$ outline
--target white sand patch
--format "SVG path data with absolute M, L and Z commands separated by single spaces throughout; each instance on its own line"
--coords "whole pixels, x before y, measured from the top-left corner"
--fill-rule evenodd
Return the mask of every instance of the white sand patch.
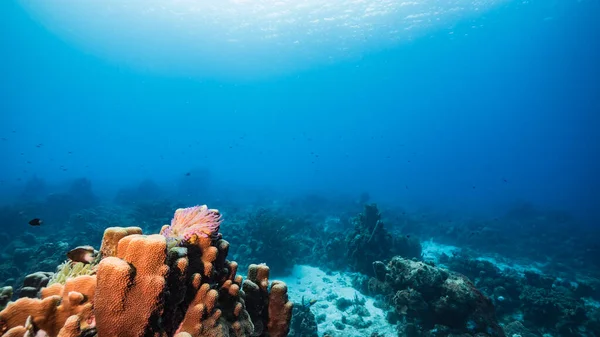
M 352 288 L 350 274 L 337 272 L 328 274 L 318 268 L 304 265 L 298 265 L 293 268 L 290 276 L 278 279 L 287 283 L 289 298 L 295 303 L 301 303 L 303 296 L 305 303 L 315 298 L 317 302 L 310 308 L 317 319 L 321 315 L 325 315 L 325 320 L 317 324 L 319 337 L 326 333 L 334 337 L 357 337 L 370 336 L 374 331 L 384 336 L 397 336 L 395 326 L 388 323 L 385 318 L 385 311 L 375 307 L 373 298 L 367 296 Z M 348 321 L 356 320 L 358 316 L 352 313 L 352 306 L 341 312 L 336 306 L 336 299 L 344 297 L 352 302 L 356 296 L 367 301 L 363 305 L 368 311 L 370 315 L 363 318 L 365 322 L 370 322 L 369 326 L 361 329 L 346 324 L 344 329 L 337 329 L 333 322 L 341 322 L 344 315 Z
M 543 274 L 542 268 L 544 267 L 544 264 L 536 262 L 531 262 L 524 264 L 512 259 L 505 258 L 498 255 L 484 255 L 482 254 L 475 258 L 476 260 L 485 261 L 492 263 L 502 271 L 514 271 L 522 275 L 526 271 L 530 271 Z M 448 267 L 444 264 L 439 262 L 442 253 L 452 257 L 453 253 L 459 252 L 462 249 L 456 246 L 442 244 L 431 240 L 422 242 L 423 256 L 424 260 L 432 261 L 437 265 Z
M 450 256 L 454 253 L 460 251 L 460 248 L 455 246 L 441 244 L 433 241 L 432 239 L 428 241 L 422 241 L 422 251 L 423 259 L 427 261 L 433 261 L 436 265 L 439 264 L 440 257 L 444 254 Z
M 490 262 L 500 269 L 502 271 L 513 270 L 520 274 L 524 274 L 525 271 L 529 271 L 534 272 L 539 274 L 543 274 L 543 272 L 540 268 L 544 265 L 539 263 L 524 264 L 520 264 L 515 262 L 515 261 L 504 258 L 501 258 L 502 261 L 499 261 L 498 258 L 490 256 L 482 256 L 477 258 L 477 260 Z

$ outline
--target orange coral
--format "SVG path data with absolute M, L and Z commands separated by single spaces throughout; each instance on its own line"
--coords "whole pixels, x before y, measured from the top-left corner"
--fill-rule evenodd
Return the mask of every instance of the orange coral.
M 218 322 L 221 315 L 221 311 L 215 308 L 218 296 L 217 290 L 210 289 L 210 284 L 204 283 L 198 288 L 194 299 L 188 308 L 185 317 L 176 333 L 176 336 L 184 336 L 186 333 L 192 336 L 221 336 L 225 328 Z M 196 274 L 194 284 L 199 284 L 199 275 Z
M 283 282 L 277 281 L 273 281 L 269 293 L 268 289 L 269 281 L 269 267 L 263 264 L 259 265 L 251 264 L 248 270 L 248 278 L 243 284 L 243 289 L 247 296 L 246 302 L 249 307 L 258 308 L 256 312 L 252 312 L 251 316 L 256 329 L 253 333 L 261 335 L 268 331 L 268 336 L 275 337 L 282 337 L 287 336 L 291 319 L 293 304 L 288 300 L 287 287 Z M 264 310 L 268 310 L 267 315 L 262 314 Z
M 12 328 L 2 335 L 2 337 L 22 337 L 29 331 L 23 326 L 18 326 L 13 328 Z
M 78 315 L 73 315 L 68 318 L 63 327 L 60 331 L 57 337 L 77 337 L 80 335 L 81 331 L 81 319 Z
M 218 254 L 218 249 L 212 245 L 211 239 L 207 238 L 199 238 L 197 244 L 201 251 L 201 257 L 204 269 L 202 274 L 207 277 L 211 276 L 213 269 L 213 263 L 216 259 Z
M 236 274 L 238 264 L 227 260 L 229 244 L 218 235 L 214 235 L 220 223 L 220 214 L 203 206 L 193 212 L 175 214 L 174 222 L 193 227 L 203 218 L 191 213 L 208 212 L 214 222 L 209 232 L 203 232 L 192 236 L 180 246 L 168 248 L 166 235 L 141 235 L 141 229 L 134 227 L 125 228 L 111 227 L 105 231 L 101 249 L 102 257 L 95 276 L 81 276 L 67 280 L 64 286 L 57 283 L 41 290 L 41 299 L 24 298 L 8 305 L 6 309 L 0 312 L 0 333 L 10 337 L 28 335 L 42 329 L 49 337 L 76 337 L 96 326 L 98 336 L 107 337 L 175 336 L 180 337 L 225 337 L 232 333 L 239 337 L 267 335 L 274 337 L 284 337 L 289 329 L 292 305 L 287 298 L 287 288 L 284 283 L 273 282 L 269 293 L 269 268 L 264 265 L 252 265 L 248 271 L 249 279 L 242 284 L 242 277 Z M 257 329 L 251 320 L 249 310 L 253 311 L 252 317 L 257 321 Z M 161 232 L 165 232 L 169 226 L 165 226 Z
M 263 290 L 267 290 L 269 278 L 270 270 L 268 266 L 264 264 L 257 265 L 255 264 L 251 264 L 248 269 L 248 280 L 253 282 L 257 285 Z
M 97 273 L 98 283 L 95 300 L 95 310 L 98 334 L 104 337 L 136 337 L 143 336 L 151 323 L 153 317 L 161 312 L 161 298 L 166 286 L 165 277 L 169 268 L 165 265 L 166 253 L 166 239 L 161 235 L 129 235 L 119 241 L 117 251 L 117 257 L 109 257 L 102 260 L 99 265 Z
M 289 326 L 292 316 L 293 303 L 288 300 L 287 287 L 285 283 L 278 281 L 273 281 L 271 287 L 269 295 L 269 307 L 268 305 L 269 320 L 267 325 L 269 334 L 270 337 L 284 337 L 288 335 L 289 331 Z
M 117 256 L 117 246 L 119 241 L 123 238 L 129 235 L 136 234 L 142 234 L 142 229 L 138 227 L 110 227 L 105 229 L 100 250 L 101 257 Z
M 0 312 L 0 332 L 25 324 L 29 316 L 31 316 L 32 324 L 36 329 L 40 329 L 44 331 L 51 337 L 57 336 L 59 332 L 69 317 L 75 315 L 86 321 L 93 316 L 92 309 L 92 301 L 94 297 L 96 281 L 96 276 L 85 275 L 67 280 L 64 286 L 57 283 L 49 287 L 42 290 L 42 299 L 21 298 L 15 302 L 9 304 L 6 309 Z

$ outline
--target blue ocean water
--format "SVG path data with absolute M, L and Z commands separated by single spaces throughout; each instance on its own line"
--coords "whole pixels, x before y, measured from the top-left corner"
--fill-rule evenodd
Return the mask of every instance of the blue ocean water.
M 287 1 L 174 2 L 28 1 L 5 0 L 0 3 L 0 204 L 18 208 L 19 219 L 0 223 L 6 233 L 37 230 L 26 224 L 32 217 L 46 220 L 39 230 L 46 235 L 65 225 L 71 214 L 55 214 L 46 206 L 30 206 L 68 188 L 74 179 L 87 178 L 96 202 L 111 204 L 123 190 L 147 182 L 157 201 L 167 197 L 177 205 L 209 204 L 233 215 L 241 208 L 299 208 L 292 200 L 304 200 L 302 211 L 322 205 L 316 213 L 342 217 L 332 204 L 347 199 L 376 202 L 388 211 L 432 218 L 409 230 L 427 241 L 437 230 L 442 242 L 459 247 L 467 241 L 452 235 L 461 225 L 473 230 L 467 219 L 483 218 L 478 231 L 516 208 L 545 218 L 533 227 L 493 227 L 516 242 L 549 235 L 572 243 L 597 231 L 600 218 L 600 46 L 600 1 L 420 1 L 410 2 L 370 1 L 295 2 Z M 582 273 L 596 275 L 600 263 L 576 265 Z M 554 211 L 569 219 L 569 226 L 562 227 L 550 219 Z M 597 244 L 568 246 L 596 255 Z M 479 244 L 497 245 L 498 241 L 481 236 Z M 358 215 L 363 206 L 346 211 Z M 160 229 L 161 222 L 144 228 Z M 171 211 L 158 217 L 170 219 Z
M 367 190 L 375 197 L 409 204 L 487 209 L 520 200 L 570 210 L 597 220 L 598 181 L 597 90 L 598 30 L 593 20 L 599 5 L 594 1 L 505 3 L 481 15 L 436 28 L 421 37 L 376 51 L 359 51 L 361 57 L 297 70 L 276 69 L 275 75 L 262 74 L 255 80 L 235 73 L 211 74 L 204 79 L 200 70 L 192 76 L 132 68 L 119 59 L 107 59 L 56 34 L 30 12 L 17 2 L 7 1 L 2 4 L 2 117 L 3 195 L 34 174 L 54 182 L 82 175 L 98 182 L 96 188 L 115 186 L 141 178 L 170 180 L 195 167 L 206 168 L 224 184 L 241 184 L 293 191 L 317 191 L 355 193 Z M 272 45 L 270 54 L 251 62 L 270 63 L 278 61 L 278 46 Z M 141 48 L 145 41 L 132 41 Z M 154 50 L 168 55 L 169 50 Z

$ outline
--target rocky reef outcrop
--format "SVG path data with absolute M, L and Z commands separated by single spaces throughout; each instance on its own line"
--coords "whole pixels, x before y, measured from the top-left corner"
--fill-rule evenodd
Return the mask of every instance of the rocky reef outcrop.
M 395 257 L 387 264 L 378 261 L 373 264 L 374 276 L 368 279 L 362 278 L 362 287 L 367 288 L 369 293 L 378 297 L 391 309 L 387 319 L 392 322 L 399 322 L 400 336 L 413 337 L 442 336 L 477 336 L 504 337 L 505 335 L 496 318 L 494 305 L 491 300 L 478 290 L 468 278 L 460 274 L 428 264 L 399 257 Z

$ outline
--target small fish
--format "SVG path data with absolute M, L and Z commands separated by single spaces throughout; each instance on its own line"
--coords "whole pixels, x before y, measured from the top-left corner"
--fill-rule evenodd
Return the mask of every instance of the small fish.
M 80 262 L 86 264 L 92 263 L 98 252 L 91 246 L 78 246 L 70 251 L 66 254 L 69 259 L 74 262 Z
M 189 172 L 185 173 L 185 176 L 191 176 L 191 174 L 192 173 Z
M 28 225 L 35 226 L 40 226 L 43 222 L 42 220 L 38 218 L 35 218 L 33 219 L 28 222 L 30 224 Z
M 302 296 L 301 305 L 306 308 L 307 308 L 313 305 L 317 302 L 317 299 L 312 299 L 307 302 L 304 301 L 304 296 Z

